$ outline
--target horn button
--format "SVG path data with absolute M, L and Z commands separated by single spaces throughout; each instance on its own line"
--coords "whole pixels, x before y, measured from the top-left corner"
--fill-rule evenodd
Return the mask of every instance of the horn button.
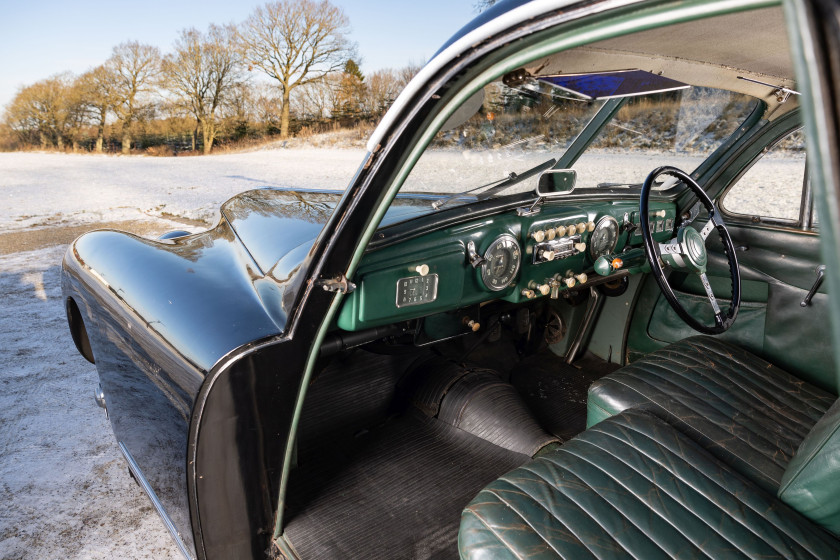
M 707 264 L 707 254 L 704 241 L 701 235 L 693 228 L 689 226 L 682 229 L 678 235 L 678 241 L 681 245 L 684 262 L 685 267 L 695 270 L 699 272 L 704 272 Z

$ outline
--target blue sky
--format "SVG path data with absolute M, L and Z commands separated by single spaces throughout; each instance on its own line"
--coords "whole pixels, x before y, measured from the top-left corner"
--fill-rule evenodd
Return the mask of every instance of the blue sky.
M 158 46 L 164 52 L 169 49 L 181 29 L 189 27 L 205 28 L 211 23 L 237 23 L 245 19 L 253 8 L 266 2 L 249 0 L 145 0 L 130 2 L 122 0 L 103 1 L 81 0 L 0 0 L 0 108 L 9 103 L 19 87 L 63 71 L 80 73 L 103 62 L 109 55 L 112 47 L 126 40 L 136 40 Z M 333 4 L 342 7 L 350 20 L 352 31 L 350 37 L 358 43 L 363 72 L 428 60 L 443 42 L 476 15 L 473 8 L 474 0 L 332 0 Z

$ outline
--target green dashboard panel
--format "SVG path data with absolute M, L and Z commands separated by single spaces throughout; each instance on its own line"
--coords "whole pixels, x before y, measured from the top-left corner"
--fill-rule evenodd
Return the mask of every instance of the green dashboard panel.
M 543 297 L 557 297 L 564 290 L 586 288 L 590 280 L 596 276 L 591 241 L 604 252 L 604 237 L 608 238 L 607 249 L 615 237 L 615 247 L 609 253 L 611 257 L 634 256 L 623 266 L 632 272 L 636 270 L 630 261 L 638 264 L 642 239 L 638 231 L 638 203 L 630 201 L 574 203 L 555 200 L 544 203 L 537 214 L 523 215 L 511 211 L 412 236 L 402 241 L 366 254 L 354 278 L 357 289 L 346 297 L 337 321 L 338 328 L 351 331 L 433 315 L 499 299 L 514 303 L 519 303 Z M 651 201 L 650 218 L 655 240 L 665 242 L 672 237 L 675 221 L 674 204 Z M 423 227 L 422 220 L 418 220 L 418 229 Z

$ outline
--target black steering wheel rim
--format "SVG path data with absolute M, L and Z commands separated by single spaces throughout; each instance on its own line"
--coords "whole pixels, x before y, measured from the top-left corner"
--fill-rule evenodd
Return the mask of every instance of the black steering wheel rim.
M 737 316 L 741 301 L 740 276 L 734 245 L 718 209 L 706 193 L 692 177 L 678 168 L 663 165 L 650 173 L 643 184 L 640 199 L 640 209 L 639 220 L 646 256 L 654 278 L 667 301 L 684 322 L 697 331 L 706 334 L 721 334 L 731 327 Z M 680 180 L 690 188 L 709 213 L 709 221 L 699 234 L 704 241 L 713 228 L 718 231 L 728 261 L 732 286 L 732 295 L 729 309 L 725 315 L 719 308 L 704 270 L 699 273 L 715 316 L 715 326 L 703 325 L 689 313 L 680 302 L 669 283 L 662 265 L 660 245 L 654 241 L 650 228 L 649 211 L 649 199 L 655 180 L 662 175 L 669 175 Z M 688 228 L 692 226 L 682 226 Z

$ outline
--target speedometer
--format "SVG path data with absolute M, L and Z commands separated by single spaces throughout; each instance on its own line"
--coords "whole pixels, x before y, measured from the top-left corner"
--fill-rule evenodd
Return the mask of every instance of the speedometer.
M 602 256 L 610 254 L 615 250 L 618 239 L 618 222 L 614 217 L 607 215 L 598 220 L 590 237 L 589 244 L 590 257 L 593 261 Z
M 481 266 L 481 280 L 487 288 L 493 291 L 502 291 L 513 283 L 521 263 L 521 250 L 515 237 L 509 234 L 503 234 L 494 240 L 484 254 L 485 261 Z

